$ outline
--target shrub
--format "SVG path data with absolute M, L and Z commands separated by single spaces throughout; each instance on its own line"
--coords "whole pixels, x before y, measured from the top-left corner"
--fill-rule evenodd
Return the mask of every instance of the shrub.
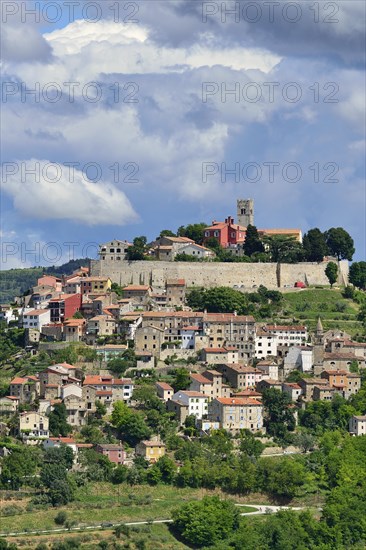
M 55 516 L 54 520 L 57 525 L 64 525 L 67 519 L 67 513 L 64 511 L 59 511 L 57 515 Z

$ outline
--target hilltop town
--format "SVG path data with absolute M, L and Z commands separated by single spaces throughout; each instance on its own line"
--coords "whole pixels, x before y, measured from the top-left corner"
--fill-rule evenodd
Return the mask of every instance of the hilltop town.
M 105 482 L 110 496 L 116 488 L 165 486 L 222 491 L 240 497 L 254 493 L 275 503 L 310 502 L 315 494 L 325 506 L 333 485 L 326 454 L 318 458 L 327 438 L 340 463 L 351 461 L 366 433 L 366 319 L 364 262 L 355 262 L 348 273 L 347 250 L 337 250 L 310 232 L 303 237 L 298 229 L 255 230 L 252 200 L 239 200 L 237 224 L 232 217 L 200 229 L 202 239 L 164 234 L 148 245 L 141 236 L 132 243 L 116 239 L 100 245 L 100 262 L 76 269 L 70 276 L 41 275 L 33 288 L 1 307 L 0 482 L 7 499 L 14 500 L 14 490 L 21 490 L 30 510 L 52 510 L 44 519 L 47 529 L 53 527 L 52 507 L 62 507 L 77 519 L 69 519 L 69 528 L 94 524 L 80 505 L 81 491 Z M 120 523 L 119 493 L 110 500 L 111 527 Z M 26 519 L 14 504 L 14 515 L 24 529 Z M 190 275 L 172 277 L 179 264 Z M 14 530 L 4 513 L 3 532 Z M 103 519 L 96 504 L 94 522 Z M 226 270 L 238 276 L 227 279 Z M 173 267 L 159 270 L 159 263 Z M 119 266 L 106 273 L 111 264 Z

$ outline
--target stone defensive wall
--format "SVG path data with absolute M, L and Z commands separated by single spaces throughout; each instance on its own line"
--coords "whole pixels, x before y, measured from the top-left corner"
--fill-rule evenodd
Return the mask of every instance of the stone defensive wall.
M 121 286 L 132 284 L 139 285 L 143 284 L 163 288 L 167 279 L 185 279 L 187 287 L 239 286 L 247 289 L 256 286 L 263 285 L 270 289 L 274 289 L 289 286 L 293 287 L 296 281 L 302 281 L 308 285 L 330 285 L 325 273 L 327 262 L 315 263 L 282 264 L 270 263 L 219 263 L 147 261 L 135 261 L 91 260 L 91 275 L 109 276 L 111 280 Z M 339 271 L 338 284 L 348 284 L 348 261 L 339 261 Z

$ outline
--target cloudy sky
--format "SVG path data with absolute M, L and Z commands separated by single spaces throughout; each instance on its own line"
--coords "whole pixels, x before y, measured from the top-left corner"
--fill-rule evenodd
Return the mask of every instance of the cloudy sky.
M 139 234 L 154 239 L 161 229 L 236 215 L 236 197 L 255 199 L 255 223 L 260 228 L 298 227 L 303 230 L 344 226 L 356 240 L 356 259 L 365 259 L 365 124 L 364 101 L 365 4 L 361 1 L 321 2 L 208 2 L 177 0 L 41 2 L 41 10 L 34 14 L 34 3 L 2 1 L 2 240 L 4 268 L 59 262 L 83 255 L 95 255 L 94 244 L 115 238 L 130 239 Z

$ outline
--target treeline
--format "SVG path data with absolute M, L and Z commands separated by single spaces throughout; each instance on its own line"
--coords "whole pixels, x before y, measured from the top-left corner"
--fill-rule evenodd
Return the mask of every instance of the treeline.
M 265 286 L 260 285 L 257 292 L 249 293 L 244 293 L 228 287 L 218 287 L 207 289 L 194 289 L 189 292 L 186 299 L 189 306 L 194 310 L 199 311 L 203 311 L 223 313 L 236 311 L 240 315 L 255 315 L 256 318 L 263 319 L 273 316 L 280 311 L 283 301 L 283 295 L 278 291 L 268 290 Z

